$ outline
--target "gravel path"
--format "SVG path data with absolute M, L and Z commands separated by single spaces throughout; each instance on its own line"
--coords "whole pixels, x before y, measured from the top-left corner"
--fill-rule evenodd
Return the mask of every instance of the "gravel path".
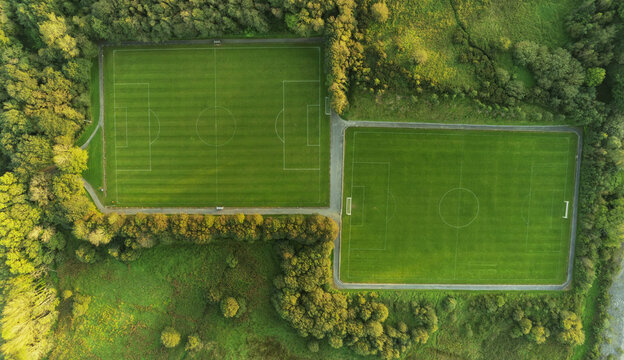
M 97 126 L 94 129 L 92 133 L 84 144 L 79 147 L 82 149 L 86 149 L 89 144 L 92 140 L 96 134 L 98 129 L 101 128 L 103 129 L 104 119 L 104 94 L 103 83 L 104 85 L 103 78 L 103 54 L 102 47 L 100 44 L 98 56 L 99 80 L 99 117 Z

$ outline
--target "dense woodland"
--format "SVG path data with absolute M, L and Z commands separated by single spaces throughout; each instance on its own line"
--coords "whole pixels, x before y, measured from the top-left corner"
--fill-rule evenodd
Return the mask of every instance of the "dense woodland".
M 273 242 L 282 272 L 274 278 L 273 305 L 278 314 L 307 341 L 311 354 L 325 341 L 333 348 L 347 347 L 357 354 L 395 359 L 428 342 L 443 323 L 454 327 L 465 341 L 477 343 L 488 337 L 511 341 L 517 354 L 542 354 L 545 348 L 566 356 L 584 343 L 584 358 L 598 358 L 601 335 L 606 324 L 606 309 L 611 275 L 618 269 L 624 235 L 624 25 L 624 3 L 613 0 L 584 0 L 565 18 L 566 46 L 548 46 L 531 39 L 475 37 L 467 19 L 492 5 L 488 0 L 449 0 L 453 15 L 449 41 L 458 52 L 455 60 L 473 76 L 462 83 L 436 70 L 436 55 L 417 41 L 408 41 L 411 35 L 394 16 L 403 2 L 368 0 L 267 0 L 159 1 L 107 0 L 40 1 L 0 0 L 0 169 L 0 277 L 2 284 L 1 350 L 6 359 L 42 359 L 56 347 L 53 333 L 61 302 L 72 302 L 72 317 L 80 317 L 89 308 L 90 297 L 58 288 L 54 270 L 72 256 L 89 265 L 110 256 L 128 264 L 153 247 L 181 243 L 209 246 L 217 242 Z M 77 136 L 93 121 L 89 93 L 92 61 L 101 43 L 134 40 L 149 42 L 227 36 L 324 36 L 326 49 L 327 84 L 335 111 L 346 114 L 353 96 L 382 97 L 386 92 L 400 91 L 406 96 L 434 106 L 443 101 L 469 101 L 485 116 L 541 122 L 557 121 L 583 127 L 584 141 L 578 238 L 572 288 L 560 294 L 476 294 L 448 293 L 438 305 L 424 299 L 411 301 L 372 293 L 349 293 L 332 290 L 330 257 L 337 228 L 332 220 L 322 217 L 264 217 L 257 215 L 222 216 L 104 215 L 97 211 L 83 190 L 81 176 L 87 165 L 87 153 L 76 145 Z M 213 291 L 206 295 L 206 302 L 217 304 L 227 318 L 244 312 L 244 301 Z M 174 348 L 182 341 L 175 328 L 157 329 L 164 347 Z M 590 323 L 581 324 L 588 294 L 594 289 L 595 311 Z M 182 340 L 188 352 L 198 351 L 205 340 L 194 335 Z M 457 320 L 457 303 L 462 303 L 463 321 Z M 526 105 L 537 106 L 539 111 L 525 111 Z M 235 268 L 237 259 L 227 259 Z

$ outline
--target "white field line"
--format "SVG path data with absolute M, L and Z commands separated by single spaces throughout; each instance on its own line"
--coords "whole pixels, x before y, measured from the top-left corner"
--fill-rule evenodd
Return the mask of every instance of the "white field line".
M 454 259 L 454 270 L 453 279 L 456 280 L 457 270 L 458 249 L 459 245 L 459 235 L 460 229 L 461 228 L 457 227 L 456 232 L 455 256 Z M 463 160 L 460 160 L 460 168 L 459 185 L 459 189 L 462 189 L 463 166 Z M 460 190 L 460 200 L 458 203 L 458 207 L 456 224 L 458 225 L 459 223 L 459 218 L 461 210 L 461 196 L 462 192 Z
M 216 204 L 219 200 L 218 177 L 218 132 L 217 109 L 217 85 L 216 81 L 217 77 L 216 62 L 217 62 L 216 55 L 216 46 L 213 50 L 213 67 L 214 99 L 214 112 L 215 134 L 215 168 L 215 190 Z
M 284 142 L 284 140 L 281 135 L 280 137 L 278 130 L 277 129 L 277 125 L 279 117 L 283 114 L 284 109 L 282 108 L 280 112 L 277 115 L 275 120 L 275 124 L 274 126 L 276 135 L 280 140 L 283 144 Z M 282 121 L 283 123 L 283 118 Z
M 528 241 L 530 225 L 530 214 L 532 198 L 532 185 L 533 177 L 534 165 L 531 165 L 530 180 L 529 196 L 529 200 L 527 208 L 527 223 L 525 241 L 525 251 L 528 251 Z
M 114 141 L 115 145 L 114 147 L 115 169 L 115 195 L 116 203 L 119 204 L 118 178 L 117 163 L 117 143 L 116 139 L 117 135 L 115 130 L 115 137 Z M 114 109 L 116 105 L 116 73 L 115 69 L 116 57 L 116 51 L 113 51 L 113 93 L 114 97 L 113 102 L 113 116 L 114 114 Z
M 116 49 L 112 52 L 136 52 L 140 51 L 144 52 L 151 51 L 176 51 L 199 50 L 247 50 L 270 49 L 282 49 L 286 50 L 291 49 L 318 49 L 320 53 L 320 47 L 316 46 L 288 46 L 288 45 L 281 47 L 277 46 L 255 47 L 240 46 L 242 47 L 229 46 L 231 47 L 221 45 L 218 47 L 213 46 L 209 47 L 196 47 L 192 45 L 187 45 L 191 47 L 169 48 L 143 49 Z

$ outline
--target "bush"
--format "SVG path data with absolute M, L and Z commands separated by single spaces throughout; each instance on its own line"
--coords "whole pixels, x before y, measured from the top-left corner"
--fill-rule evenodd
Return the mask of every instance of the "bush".
M 167 348 L 173 348 L 177 346 L 179 344 L 180 340 L 180 335 L 178 331 L 172 327 L 167 327 L 162 331 L 161 336 L 161 341 L 163 345 Z
M 236 258 L 234 254 L 229 254 L 227 258 L 226 257 L 226 262 L 229 267 L 233 269 L 234 268 L 236 267 L 238 263 L 238 259 Z
M 85 314 L 87 311 L 92 298 L 91 296 L 82 295 L 80 294 L 76 294 L 75 296 L 74 294 L 74 299 L 72 305 L 72 314 L 73 318 L 76 318 L 81 316 Z
M 443 307 L 445 311 L 451 312 L 455 310 L 457 303 L 456 299 L 450 296 L 448 296 L 445 300 L 443 304 Z
M 91 264 L 95 263 L 97 260 L 95 247 L 92 246 L 88 244 L 82 244 L 75 252 L 76 256 L 79 261 L 84 263 Z
M 314 340 L 307 342 L 307 347 L 309 351 L 313 353 L 317 353 L 319 350 L 319 345 L 318 341 Z
M 192 335 L 188 337 L 187 342 L 185 346 L 185 351 L 191 352 L 195 352 L 199 351 L 203 348 L 203 344 L 199 336 L 195 335 Z
M 239 308 L 239 304 L 237 300 L 235 298 L 231 297 L 227 297 L 221 301 L 220 307 L 222 312 L 223 316 L 227 318 L 231 318 L 235 316 L 238 312 Z

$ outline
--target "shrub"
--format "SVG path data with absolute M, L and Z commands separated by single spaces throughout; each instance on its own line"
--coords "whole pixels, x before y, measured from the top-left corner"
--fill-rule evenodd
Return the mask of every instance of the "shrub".
M 191 352 L 195 352 L 199 351 L 203 348 L 203 344 L 199 336 L 195 335 L 192 335 L 188 337 L 187 342 L 185 346 L 185 351 Z
M 89 305 L 93 297 L 80 294 L 76 294 L 73 301 L 72 306 L 72 315 L 74 319 L 83 315 L 87 312 Z
M 238 259 L 236 258 L 234 254 L 229 254 L 226 259 L 226 262 L 229 267 L 233 269 L 234 268 L 236 267 L 238 263 Z
M 313 353 L 317 353 L 319 350 L 319 345 L 318 341 L 314 340 L 307 342 L 307 347 L 309 351 Z
M 448 296 L 445 300 L 443 304 L 444 310 L 451 312 L 455 310 L 457 303 L 456 299 L 450 296 Z
M 73 292 L 71 290 L 67 289 L 62 292 L 62 297 L 65 301 L 66 300 L 72 296 L 73 294 Z
M 86 244 L 82 244 L 75 252 L 76 256 L 79 261 L 84 263 L 91 264 L 95 263 L 97 260 L 96 255 L 96 251 L 94 247 L 90 245 Z
M 177 346 L 179 344 L 180 340 L 180 335 L 178 331 L 172 327 L 167 327 L 162 331 L 161 336 L 161 341 L 163 345 L 167 348 L 173 348 Z
M 227 297 L 221 301 L 220 307 L 222 312 L 223 316 L 227 318 L 231 318 L 235 316 L 237 313 L 239 309 L 239 304 L 237 300 L 235 298 L 231 297 Z

